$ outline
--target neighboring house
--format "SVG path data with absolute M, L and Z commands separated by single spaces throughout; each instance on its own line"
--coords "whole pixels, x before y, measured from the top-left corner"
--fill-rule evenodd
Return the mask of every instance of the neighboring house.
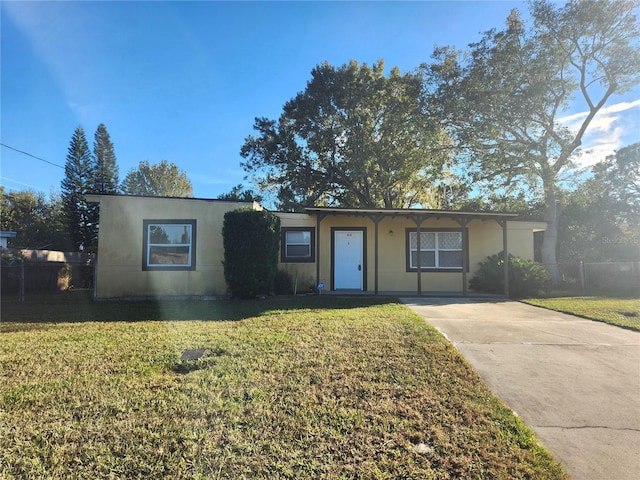
M 322 283 L 325 291 L 448 293 L 467 294 L 468 280 L 486 257 L 504 250 L 518 257 L 533 259 L 534 249 L 533 232 L 545 230 L 545 222 L 518 221 L 516 214 L 412 209 L 356 209 L 319 207 L 306 209 L 306 213 L 275 213 L 281 218 L 281 250 L 279 267 L 292 275 L 300 291 L 306 291 Z M 114 195 L 87 195 L 88 201 L 100 203 L 100 222 L 95 292 L 97 298 L 178 296 L 203 297 L 227 295 L 227 287 L 224 279 L 222 226 L 225 212 L 240 208 L 263 209 L 258 203 L 186 198 L 146 197 Z
M 11 238 L 15 238 L 17 234 L 15 233 L 17 232 L 5 231 L 0 231 L 0 246 L 3 248 L 7 248 L 8 244 L 8 239 Z

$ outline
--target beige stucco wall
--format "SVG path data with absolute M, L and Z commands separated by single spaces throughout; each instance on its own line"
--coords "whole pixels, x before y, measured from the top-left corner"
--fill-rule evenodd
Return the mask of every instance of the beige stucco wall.
M 223 248 L 222 229 L 224 213 L 239 208 L 259 208 L 258 204 L 195 199 L 157 198 L 125 196 L 89 196 L 90 201 L 100 201 L 100 224 L 97 269 L 96 274 L 96 298 L 103 299 L 121 297 L 196 296 L 214 296 L 225 295 L 227 291 L 222 262 L 224 252 Z M 196 271 L 143 271 L 143 223 L 144 219 L 155 220 L 197 220 Z
M 280 269 L 289 272 L 291 275 L 298 293 L 306 292 L 315 289 L 316 263 L 308 263 L 288 262 L 284 263 L 280 261 L 278 267 Z M 287 213 L 279 212 L 276 214 L 280 217 L 281 227 L 316 227 L 316 218 L 303 213 Z
M 406 272 L 406 229 L 415 229 L 415 224 L 412 220 L 401 217 L 387 217 L 380 221 L 378 228 L 378 291 L 417 291 L 417 275 L 416 271 Z M 320 224 L 320 279 L 329 289 L 331 284 L 331 232 L 333 227 L 366 228 L 366 287 L 369 292 L 375 290 L 375 224 L 369 217 L 362 215 L 327 215 Z M 471 278 L 477 269 L 479 262 L 484 261 L 486 257 L 502 251 L 502 227 L 493 220 L 473 220 L 468 224 L 469 238 L 469 269 L 467 280 Z M 533 231 L 543 229 L 545 223 L 509 221 L 507 230 L 508 240 L 508 249 L 511 254 L 527 259 L 533 259 L 534 250 L 533 241 Z M 422 292 L 462 292 L 462 272 L 439 272 L 421 272 Z M 454 220 L 433 218 L 422 223 L 421 228 L 461 228 Z
M 100 202 L 100 232 L 96 279 L 96 298 L 179 296 L 219 296 L 227 293 L 222 262 L 224 255 L 222 233 L 224 213 L 239 208 L 261 208 L 258 204 L 209 200 L 91 195 L 89 200 Z M 195 271 L 143 271 L 143 222 L 145 220 L 197 220 L 196 267 Z M 279 268 L 288 271 L 296 282 L 298 292 L 303 292 L 316 285 L 317 268 L 326 289 L 332 288 L 332 267 L 331 236 L 332 228 L 366 228 L 366 257 L 365 261 L 366 289 L 373 292 L 375 288 L 375 224 L 367 215 L 335 215 L 329 214 L 320 222 L 319 239 L 319 255 L 313 263 L 279 263 Z M 406 270 L 406 229 L 416 229 L 412 220 L 399 216 L 383 218 L 379 223 L 378 266 L 378 291 L 417 292 L 417 273 Z M 493 220 L 473 220 L 468 224 L 469 240 L 469 279 L 473 276 L 480 262 L 502 250 L 502 228 Z M 508 249 L 511 254 L 528 259 L 533 259 L 533 231 L 544 229 L 545 223 L 508 221 Z M 462 272 L 421 272 L 422 292 L 462 292 Z M 282 227 L 317 227 L 317 216 L 297 213 L 278 213 Z M 455 220 L 434 218 L 423 222 L 420 228 L 460 228 Z

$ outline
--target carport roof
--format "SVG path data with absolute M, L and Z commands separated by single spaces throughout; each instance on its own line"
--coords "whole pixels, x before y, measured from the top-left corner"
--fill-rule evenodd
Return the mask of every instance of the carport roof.
M 360 215 L 377 216 L 402 216 L 410 218 L 430 217 L 460 219 L 458 218 L 474 219 L 497 220 L 514 219 L 518 217 L 518 213 L 465 211 L 451 210 L 419 209 L 398 209 L 376 208 L 352 208 L 330 207 L 309 207 L 304 210 L 309 214 L 340 215 L 351 215 L 356 216 Z

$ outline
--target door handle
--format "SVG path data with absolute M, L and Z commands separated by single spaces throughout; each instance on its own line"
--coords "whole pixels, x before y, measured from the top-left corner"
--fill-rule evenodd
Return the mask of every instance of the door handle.
M 362 268 L 360 264 L 358 266 L 358 271 L 361 271 Z

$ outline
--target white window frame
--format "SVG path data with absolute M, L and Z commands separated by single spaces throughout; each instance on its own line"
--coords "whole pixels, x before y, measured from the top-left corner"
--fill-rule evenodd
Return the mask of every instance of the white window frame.
M 180 219 L 176 220 L 172 219 L 163 219 L 159 220 L 143 220 L 143 270 L 171 270 L 175 271 L 186 270 L 195 270 L 196 266 L 196 229 L 197 223 L 195 219 L 185 220 Z M 188 227 L 190 234 L 188 243 L 151 243 L 151 228 L 156 227 L 169 227 Z M 187 247 L 188 251 L 186 263 L 176 264 L 152 263 L 151 254 L 152 248 L 164 248 L 162 247 L 170 248 L 183 247 Z
M 462 271 L 464 262 L 464 231 L 457 229 L 446 230 L 420 229 L 420 235 L 434 235 L 434 248 L 420 249 L 421 253 L 433 252 L 434 258 L 434 266 L 422 266 L 420 270 L 435 270 L 458 271 Z M 407 234 L 407 271 L 417 271 L 417 266 L 414 262 L 414 253 L 420 248 L 421 242 L 416 241 L 416 248 L 412 248 L 412 238 L 418 239 L 416 229 L 408 229 Z M 450 234 L 453 233 L 460 235 L 460 248 L 453 249 L 449 248 L 440 248 L 440 235 L 445 234 Z M 440 266 L 440 252 L 460 252 L 461 264 L 457 266 Z
M 281 227 L 281 263 L 313 263 L 315 260 L 315 227 Z M 309 255 L 302 256 L 288 255 L 288 247 L 295 245 L 309 245 Z M 302 243 L 288 242 L 288 233 L 300 233 L 305 232 L 309 233 L 309 242 Z

